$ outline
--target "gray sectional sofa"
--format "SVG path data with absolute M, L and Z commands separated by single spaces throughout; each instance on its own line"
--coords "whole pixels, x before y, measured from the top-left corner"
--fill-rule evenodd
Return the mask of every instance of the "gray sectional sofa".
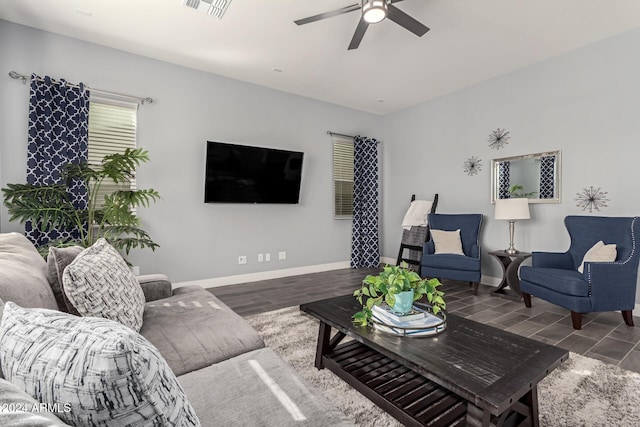
M 173 372 L 203 426 L 353 426 L 352 422 L 299 376 L 292 368 L 265 345 L 260 335 L 241 317 L 210 293 L 199 287 L 183 287 L 174 289 L 164 275 L 138 276 L 145 298 L 142 327 L 138 333 L 154 346 Z M 4 302 L 11 301 L 22 308 L 40 308 L 65 311 L 50 288 L 70 260 L 47 263 L 25 237 L 17 233 L 0 234 L 0 297 Z M 44 407 L 9 381 L 0 378 L 0 425 L 66 425 L 51 408 Z M 95 425 L 120 425 L 116 422 L 96 422 Z

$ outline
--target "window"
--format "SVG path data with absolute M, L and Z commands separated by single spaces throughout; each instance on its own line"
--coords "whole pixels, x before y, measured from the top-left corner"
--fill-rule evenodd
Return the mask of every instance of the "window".
M 94 96 L 92 93 L 90 101 L 89 112 L 88 147 L 88 162 L 92 165 L 99 165 L 105 155 L 122 153 L 128 148 L 136 148 L 137 109 L 138 104 L 100 96 Z M 104 195 L 122 189 L 135 189 L 135 178 L 129 184 L 103 181 L 98 198 L 98 205 L 101 206 L 104 200 Z
M 333 134 L 333 161 L 334 171 L 333 175 L 334 189 L 334 219 L 351 219 L 353 211 L 353 192 L 354 170 L 354 152 L 353 139 L 339 136 Z

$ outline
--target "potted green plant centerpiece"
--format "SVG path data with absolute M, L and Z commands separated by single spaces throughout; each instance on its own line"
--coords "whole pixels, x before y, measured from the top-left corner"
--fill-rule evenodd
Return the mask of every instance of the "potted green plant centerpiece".
M 398 266 L 385 266 L 382 272 L 377 275 L 367 275 L 363 281 L 361 288 L 357 290 L 353 294 L 362 306 L 362 310 L 356 313 L 352 317 L 354 323 L 361 326 L 368 325 L 372 316 L 372 307 L 385 303 L 395 312 L 401 314 L 410 312 L 414 301 L 418 301 L 425 296 L 432 307 L 433 314 L 437 314 L 446 308 L 446 304 L 443 298 L 444 292 L 437 289 L 441 284 L 437 278 L 423 279 L 414 271 L 408 269 L 405 262 Z

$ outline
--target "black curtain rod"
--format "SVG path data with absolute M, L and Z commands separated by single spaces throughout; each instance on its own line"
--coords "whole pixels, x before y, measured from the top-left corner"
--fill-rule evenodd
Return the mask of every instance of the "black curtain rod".
M 327 131 L 326 133 L 332 136 L 336 135 L 337 136 L 342 136 L 342 137 L 354 139 L 356 137 L 349 135 L 343 134 L 330 131 Z M 382 141 L 377 141 L 378 144 L 382 143 L 380 142 Z
M 128 98 L 136 100 L 142 104 L 149 103 L 153 103 L 154 101 L 151 97 L 140 97 L 128 95 L 123 94 L 109 91 L 106 91 L 90 87 L 85 85 L 84 87 L 89 90 L 94 92 Z M 13 79 L 21 80 L 25 84 L 30 80 L 32 80 L 30 76 L 20 74 L 14 71 L 10 71 L 9 76 Z M 67 86 L 78 88 L 81 86 L 79 85 L 66 82 Z M 56 84 L 60 84 L 61 82 L 55 79 L 51 79 L 52 83 Z M 45 80 L 39 77 L 38 78 L 39 81 L 43 81 Z

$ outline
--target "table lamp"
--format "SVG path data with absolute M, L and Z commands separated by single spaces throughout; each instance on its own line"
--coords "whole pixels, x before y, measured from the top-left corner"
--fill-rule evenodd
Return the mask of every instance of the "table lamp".
M 505 250 L 505 253 L 512 255 L 519 252 L 514 246 L 514 235 L 515 221 L 523 219 L 529 219 L 530 217 L 528 202 L 528 198 L 511 198 L 509 199 L 500 199 L 496 200 L 494 218 L 497 220 L 505 220 L 509 221 L 510 244 L 509 248 Z

